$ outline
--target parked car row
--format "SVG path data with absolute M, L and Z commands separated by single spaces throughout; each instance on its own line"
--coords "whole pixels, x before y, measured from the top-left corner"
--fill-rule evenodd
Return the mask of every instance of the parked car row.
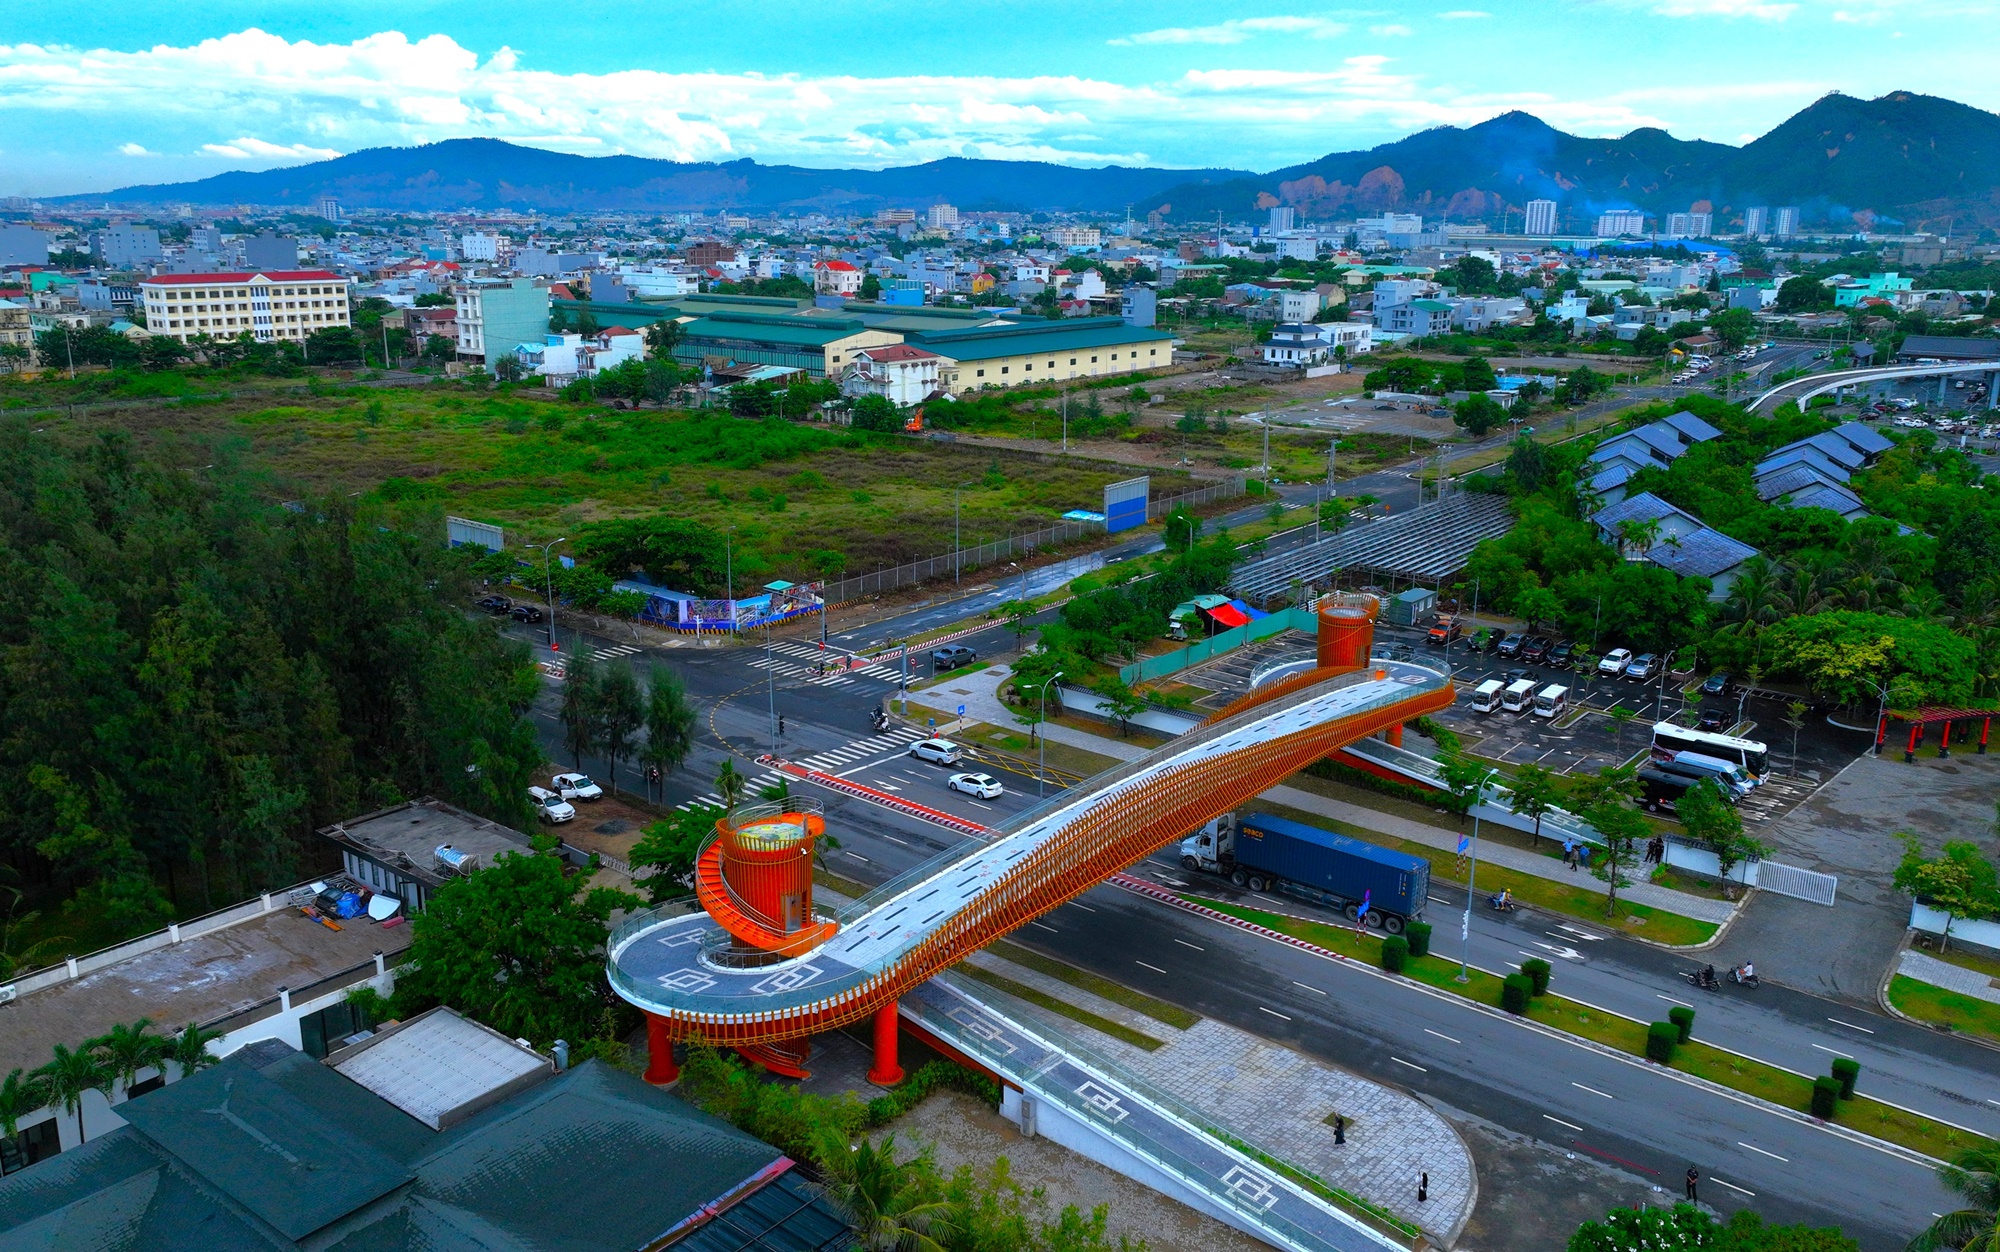
M 548 787 L 530 786 L 526 791 L 539 819 L 550 824 L 558 824 L 572 820 L 577 816 L 573 801 L 593 801 L 601 799 L 604 794 L 602 787 L 584 773 L 570 772 L 554 774 Z
M 518 622 L 529 623 L 538 623 L 546 619 L 542 607 L 530 604 L 516 604 L 507 597 L 498 595 L 490 595 L 476 602 L 476 606 L 494 616 L 507 616 Z

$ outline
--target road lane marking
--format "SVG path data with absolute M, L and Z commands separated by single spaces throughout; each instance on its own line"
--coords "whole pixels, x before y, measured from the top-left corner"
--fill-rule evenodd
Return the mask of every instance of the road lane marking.
M 1742 1141 L 1737 1141 L 1739 1146 L 1785 1163 L 1789 1163 L 1788 1159 L 1768 1151 Z
M 1694 1006 L 1688 1003 L 1663 994 L 1656 993 L 1656 997 L 1678 1006 L 1693 1008 Z
M 866 857 L 852 851 L 844 850 L 844 854 L 861 861 L 865 863 L 870 863 Z
M 1581 1132 L 1581 1127 L 1550 1115 L 1544 1114 L 1544 1118 L 1557 1124 L 1576 1131 Z
M 1057 928 L 1047 925 L 1039 921 L 1035 921 L 1030 923 L 1039 928 L 1055 933 L 1060 933 Z
M 1328 995 L 1328 993 L 1316 987 L 1293 980 L 1294 985 L 1302 988 L 1322 996 Z
M 1871 1035 L 1875 1033 L 1874 1030 L 1841 1020 L 1828 1017 L 1827 1020 L 1836 1024 Z
M 1730 1183 L 1711 1175 L 1708 1180 L 1718 1184 L 1751 1198 L 1755 1198 L 1756 1193 Z
M 1259 1007 L 1260 1011 L 1287 1021 L 1294 1020 L 1290 1017 L 1260 1005 Z
M 1084 905 L 1079 902 L 1071 901 L 1072 906 L 1082 909 L 1089 912 L 1096 912 L 1099 911 L 1090 906 Z
M 882 833 L 882 837 L 901 846 L 909 846 L 906 842 L 898 838 Z
M 1142 961 L 1135 961 L 1136 964 L 1155 972 L 1164 974 L 1168 972 L 1161 968 Z
M 1461 1040 L 1449 1036 L 1428 1028 L 1424 1028 L 1425 1032 L 1434 1036 L 1455 1044 L 1462 1044 Z
M 1449 904 L 1450 902 L 1430 894 L 1427 898 L 1431 901 L 1443 904 Z
M 1813 1048 L 1847 1059 L 1853 1059 L 1850 1054 L 1844 1053 L 1815 1043 L 1810 1045 Z
M 1187 941 L 1176 938 L 1174 942 L 1183 946 L 1199 951 L 1205 951 L 1205 948 Z
M 1389 1057 L 1393 1062 L 1424 1073 L 1429 1072 L 1426 1068 L 1393 1056 Z
M 1615 1099 L 1615 1097 L 1601 1091 L 1573 1081 L 1572 1086 L 1585 1091 L 1591 1094 L 1597 1095 L 1607 1099 Z

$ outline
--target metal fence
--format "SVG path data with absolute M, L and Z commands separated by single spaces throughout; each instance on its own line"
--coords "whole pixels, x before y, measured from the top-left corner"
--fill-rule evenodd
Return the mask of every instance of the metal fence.
M 1065 521 L 1033 531 L 896 566 L 827 583 L 823 597 L 828 605 L 837 605 L 867 595 L 871 595 L 933 580 L 961 576 L 964 572 L 1047 547 L 1057 546 L 1104 533 L 1103 521 Z M 1247 482 L 1239 476 L 1204 487 L 1148 500 L 1147 517 L 1150 522 L 1180 508 L 1244 495 Z

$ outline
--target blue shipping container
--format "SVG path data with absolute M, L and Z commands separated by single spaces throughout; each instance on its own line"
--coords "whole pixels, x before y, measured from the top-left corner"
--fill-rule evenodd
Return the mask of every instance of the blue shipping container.
M 1238 865 L 1272 874 L 1284 880 L 1358 904 L 1366 895 L 1373 910 L 1420 920 L 1428 898 L 1429 860 L 1387 849 L 1366 842 L 1266 814 L 1250 814 L 1238 819 L 1233 852 Z

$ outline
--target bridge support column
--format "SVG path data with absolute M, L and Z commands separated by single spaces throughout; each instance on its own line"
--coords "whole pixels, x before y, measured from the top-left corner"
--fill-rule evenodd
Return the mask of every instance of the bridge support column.
M 647 1032 L 649 1061 L 644 1080 L 655 1085 L 666 1085 L 676 1082 L 681 1074 L 674 1057 L 674 1041 L 668 1030 L 668 1022 L 659 1016 L 647 1014 Z
M 1402 747 L 1404 726 L 1401 722 L 1387 730 L 1385 737 L 1388 743 L 1393 746 Z
M 901 1082 L 905 1076 L 897 1058 L 899 1024 L 897 1002 L 891 1001 L 877 1009 L 873 1020 L 874 1032 L 874 1060 L 867 1076 L 869 1082 L 878 1086 L 892 1087 Z

